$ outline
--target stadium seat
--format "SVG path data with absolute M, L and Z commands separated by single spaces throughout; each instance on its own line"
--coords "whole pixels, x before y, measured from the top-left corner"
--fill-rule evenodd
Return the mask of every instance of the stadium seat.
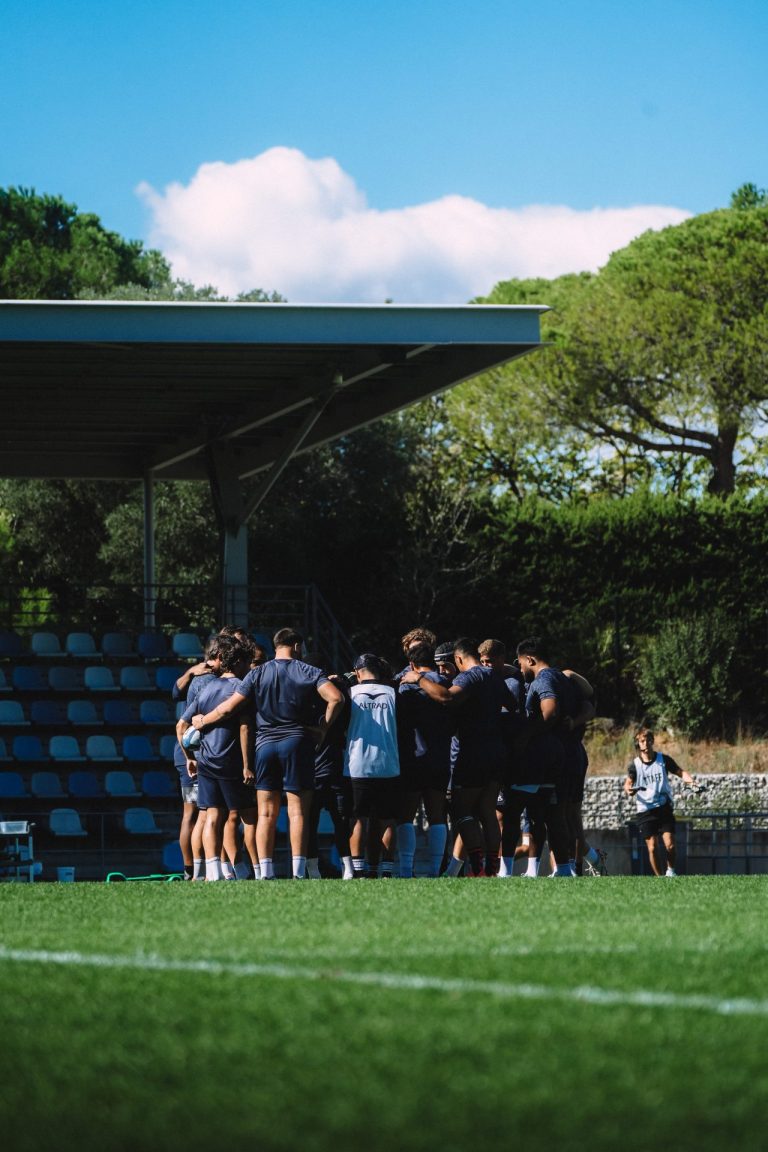
M 123 758 L 118 752 L 113 738 L 108 735 L 96 734 L 88 737 L 86 743 L 86 755 L 89 760 L 105 762 L 122 762 Z
M 29 726 L 29 721 L 26 719 L 23 708 L 20 702 L 13 700 L 0 700 L 0 725 L 17 726 Z
M 39 631 L 33 633 L 30 640 L 30 650 L 36 656 L 44 658 L 59 658 L 65 655 L 57 635 L 48 631 Z
M 11 762 L 12 758 L 9 754 L 4 739 L 0 738 L 0 762 Z
M 92 635 L 86 632 L 71 632 L 66 637 L 64 647 L 67 654 L 73 658 L 82 659 L 94 659 L 99 658 L 102 654 L 98 648 Z
M 35 692 L 39 694 L 45 693 L 49 686 L 45 670 L 40 667 L 24 665 L 18 665 L 12 671 L 12 685 L 19 692 Z
M 151 770 L 143 773 L 141 785 L 142 791 L 147 797 L 168 798 L 175 798 L 179 795 L 177 781 L 178 777 L 176 773 L 171 777 L 169 773 L 158 770 Z
M 36 734 L 16 736 L 13 741 L 12 751 L 15 759 L 22 762 L 47 762 L 50 758 L 43 748 L 41 740 Z
M 67 735 L 56 735 L 51 737 L 49 744 L 49 752 L 52 759 L 56 761 L 76 762 L 81 761 L 85 761 L 86 757 L 82 753 L 78 741 L 75 737 Z
M 30 718 L 33 725 L 44 727 L 64 727 L 67 723 L 67 712 L 65 704 L 60 700 L 33 700 L 30 705 Z
M 140 702 L 139 713 L 139 717 L 141 722 L 148 725 L 162 725 L 165 727 L 174 726 L 175 723 L 172 711 L 168 703 L 164 700 L 144 700 Z
M 175 716 L 177 721 L 181 718 L 184 713 L 186 709 L 186 700 L 180 700 L 176 702 L 175 711 Z
M 0 796 L 3 800 L 10 799 L 20 799 L 27 798 L 28 794 L 22 777 L 19 773 L 12 771 L 4 771 L 0 773 Z
M 175 655 L 182 658 L 200 660 L 203 654 L 203 646 L 198 635 L 191 632 L 180 632 L 174 634 L 172 638 L 172 649 Z
M 90 700 L 73 700 L 68 703 L 67 708 L 67 718 L 70 723 L 75 726 L 102 726 L 104 722 L 99 717 L 94 703 Z
M 164 693 L 170 694 L 176 682 L 180 677 L 187 670 L 187 666 L 179 665 L 165 665 L 158 666 L 156 670 L 155 681 L 157 689 Z
M 154 751 L 148 737 L 141 735 L 130 735 L 124 737 L 122 748 L 124 758 L 129 761 L 140 763 L 157 762 L 160 758 Z
M 95 773 L 85 770 L 79 770 L 69 774 L 67 782 L 67 790 L 71 796 L 83 799 L 92 799 L 103 798 L 105 794 Z
M 164 845 L 162 860 L 162 867 L 165 872 L 176 873 L 182 873 L 184 870 L 184 863 L 180 845 L 178 839 Z
M 115 683 L 113 674 L 110 668 L 102 666 L 86 666 L 84 673 L 84 681 L 86 689 L 97 692 L 120 692 L 119 686 Z
M 122 699 L 107 699 L 104 704 L 103 714 L 105 723 L 109 725 L 124 726 L 138 723 L 138 710 L 136 702 Z
M 24 641 L 17 633 L 10 631 L 0 631 L 0 658 L 17 658 L 26 654 L 28 650 Z
M 0 692 L 4 693 L 12 691 L 12 685 L 8 683 L 4 669 L 0 667 Z
M 30 785 L 32 795 L 38 798 L 57 798 L 62 799 L 66 795 L 62 788 L 61 780 L 58 774 L 54 772 L 46 771 L 44 772 L 37 772 L 32 775 Z
M 69 666 L 51 667 L 48 676 L 48 684 L 52 690 L 64 692 L 78 692 L 83 690 L 84 684 L 82 670 Z
M 69 837 L 86 837 L 87 833 L 81 822 L 80 816 L 76 810 L 69 808 L 58 808 L 52 810 L 49 817 L 49 827 L 52 834 L 56 836 Z
M 153 662 L 165 659 L 169 656 L 168 642 L 166 638 L 162 633 L 150 632 L 144 632 L 139 635 L 137 642 L 137 650 L 144 660 Z
M 334 827 L 333 820 L 330 813 L 325 808 L 321 809 L 318 823 L 317 832 L 320 835 L 334 835 Z
M 168 733 L 161 736 L 159 744 L 159 754 L 161 759 L 166 761 L 173 762 L 176 747 L 178 742 L 175 733 Z
M 114 659 L 122 659 L 130 657 L 136 654 L 131 637 L 127 633 L 117 632 L 108 632 L 102 637 L 101 648 L 101 653 L 105 658 Z
M 270 658 L 274 655 L 274 649 L 272 639 L 270 636 L 263 632 L 255 632 L 251 634 L 255 642 L 261 647 L 262 647 Z
M 147 808 L 137 807 L 132 807 L 126 809 L 123 815 L 123 824 L 126 831 L 132 835 L 161 835 L 161 830 L 156 823 L 153 812 Z
M 154 679 L 150 677 L 148 670 L 144 665 L 137 666 L 127 666 L 120 669 L 120 685 L 122 689 L 131 692 L 149 693 L 155 690 L 155 684 Z
M 136 787 L 135 781 L 131 773 L 126 771 L 114 770 L 107 773 L 105 779 L 105 787 L 107 794 L 112 797 L 132 797 L 139 796 L 142 794 Z

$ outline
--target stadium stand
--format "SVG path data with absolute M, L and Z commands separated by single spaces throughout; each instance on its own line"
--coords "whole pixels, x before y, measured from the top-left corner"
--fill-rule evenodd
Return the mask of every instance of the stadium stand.
M 148 737 L 144 735 L 128 735 L 123 738 L 122 750 L 125 760 L 139 764 L 143 763 L 156 762 L 161 758 L 154 751 Z
M 54 808 L 49 814 L 49 828 L 52 835 L 58 837 L 86 837 L 88 834 L 81 821 L 80 815 L 74 808 Z
M 148 725 L 161 725 L 167 728 L 172 727 L 175 723 L 172 710 L 168 702 L 164 700 L 142 700 L 139 707 L 139 718 L 142 723 Z
M 20 692 L 34 692 L 38 694 L 43 694 L 49 689 L 48 679 L 43 668 L 38 666 L 22 665 L 16 665 L 12 673 L 12 682 L 14 689 Z
M 69 774 L 67 781 L 67 790 L 70 796 L 82 799 L 99 799 L 104 797 L 105 793 L 95 773 L 87 770 L 79 770 Z
M 66 637 L 64 647 L 66 654 L 76 659 L 96 659 L 102 657 L 102 652 L 98 649 L 92 634 L 85 632 L 69 632 Z
M 29 726 L 30 721 L 27 720 L 21 703 L 15 700 L 2 700 L 0 703 L 0 725 L 17 726 Z
M 25 734 L 14 737 L 12 751 L 14 759 L 19 762 L 36 763 L 46 762 L 50 759 L 49 754 L 45 752 L 40 738 L 34 734 Z
M 164 845 L 162 859 L 162 864 L 164 872 L 177 873 L 182 873 L 184 869 L 184 863 L 180 845 L 177 839 Z
M 84 685 L 83 673 L 77 668 L 67 665 L 59 667 L 51 667 L 48 673 L 48 685 L 54 691 L 66 693 L 82 692 Z
M 41 799 L 64 799 L 66 795 L 63 789 L 61 780 L 58 773 L 49 771 L 35 772 L 31 778 L 31 792 L 34 797 Z
M 134 658 L 137 654 L 131 638 L 127 633 L 119 632 L 108 632 L 103 635 L 101 645 L 101 653 L 104 659 L 119 660 Z
M 148 670 L 143 664 L 135 666 L 126 666 L 120 669 L 119 680 L 120 686 L 123 690 L 131 692 L 150 693 L 156 690 L 155 678 L 150 676 Z
M 5 671 L 3 668 L 0 668 L 0 692 L 11 692 L 13 689 L 11 684 L 9 684 L 6 678 Z
M 4 738 L 0 738 L 0 762 L 8 763 L 12 762 L 12 758 L 8 753 Z
M 59 700 L 44 699 L 32 701 L 30 705 L 30 720 L 33 726 L 63 728 L 68 724 L 67 707 L 63 701 Z
M 123 825 L 126 832 L 134 836 L 161 835 L 161 830 L 155 820 L 153 812 L 147 808 L 139 807 L 131 807 L 126 809 L 123 815 Z
M 105 723 L 110 726 L 121 727 L 135 725 L 138 721 L 138 709 L 135 701 L 113 698 L 105 700 L 103 713 Z
M 167 659 L 169 655 L 169 648 L 167 639 L 162 633 L 150 632 L 144 632 L 139 635 L 137 642 L 137 648 L 140 655 L 145 661 L 154 662 Z
M 159 770 L 150 770 L 143 773 L 141 784 L 142 791 L 147 797 L 158 798 L 176 798 L 178 791 L 177 777 L 173 778 L 166 772 Z
M 54 735 L 49 742 L 49 754 L 54 761 L 67 763 L 78 762 L 83 762 L 87 759 L 82 753 L 80 746 L 76 737 L 67 735 Z
M 21 636 L 12 631 L 4 631 L 0 633 L 0 658 L 9 659 L 13 659 L 25 655 L 28 650 L 25 642 Z
M 97 692 L 120 692 L 119 685 L 116 684 L 112 670 L 108 666 L 88 665 L 84 671 L 84 683 L 87 690 Z
M 130 772 L 121 770 L 114 770 L 107 772 L 105 779 L 105 789 L 108 796 L 119 798 L 134 797 L 143 795 L 136 787 L 135 780 Z
M 86 741 L 86 755 L 89 760 L 103 762 L 123 762 L 123 757 L 119 754 L 113 737 L 105 734 L 96 734 L 88 737 Z
M 194 633 L 188 632 L 177 632 L 172 637 L 172 650 L 177 657 L 193 660 L 201 660 L 203 653 L 203 646 L 199 636 Z
M 157 690 L 165 694 L 170 695 L 176 682 L 185 671 L 187 666 L 175 664 L 173 665 L 161 665 L 156 668 L 155 682 Z
M 162 760 L 173 761 L 177 742 L 176 735 L 171 732 L 161 736 L 159 744 L 159 755 Z
M 73 700 L 68 703 L 66 713 L 68 722 L 74 726 L 86 726 L 90 727 L 99 726 L 103 726 L 104 722 L 98 715 L 94 702 L 90 700 Z
M 23 778 L 20 773 L 13 771 L 4 771 L 0 773 L 0 799 L 7 800 L 26 799 L 29 795 L 25 786 Z
M 30 639 L 30 649 L 33 655 L 38 657 L 47 659 L 64 657 L 66 654 L 62 648 L 58 637 L 54 633 L 46 631 L 39 631 L 33 633 Z

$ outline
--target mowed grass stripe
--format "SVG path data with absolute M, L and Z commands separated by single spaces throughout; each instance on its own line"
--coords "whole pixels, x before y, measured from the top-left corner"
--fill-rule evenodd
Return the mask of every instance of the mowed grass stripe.
M 128 955 L 91 954 L 73 951 L 20 950 L 0 948 L 0 961 L 64 966 L 220 975 L 248 978 L 258 977 L 284 980 L 330 982 L 405 991 L 431 991 L 450 994 L 481 995 L 507 999 L 572 1002 L 600 1007 L 618 1006 L 702 1011 L 727 1016 L 768 1016 L 768 1001 L 743 998 L 721 998 L 696 994 L 678 994 L 645 990 L 625 991 L 583 985 L 567 988 L 526 983 L 433 977 L 408 973 L 355 972 L 338 968 L 313 968 L 283 964 L 230 963 L 212 960 L 176 960 L 150 955 Z

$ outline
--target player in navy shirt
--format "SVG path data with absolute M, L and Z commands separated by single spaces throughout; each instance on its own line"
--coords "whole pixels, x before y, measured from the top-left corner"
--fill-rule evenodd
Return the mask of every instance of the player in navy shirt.
M 307 821 L 313 792 L 315 749 L 328 727 L 343 708 L 345 698 L 320 669 L 301 662 L 303 637 L 292 629 L 281 629 L 274 637 L 275 658 L 249 672 L 229 700 L 208 713 L 194 717 L 195 727 L 203 730 L 250 700 L 253 707 L 256 727 L 256 787 L 258 794 L 257 844 L 262 879 L 274 879 L 273 856 L 277 824 L 283 792 L 287 794 L 293 878 L 305 878 Z M 312 706 L 316 692 L 326 701 L 326 713 L 317 727 Z

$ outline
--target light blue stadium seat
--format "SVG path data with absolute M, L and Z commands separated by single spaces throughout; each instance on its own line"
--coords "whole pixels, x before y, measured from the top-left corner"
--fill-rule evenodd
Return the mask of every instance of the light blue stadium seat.
M 147 835 L 161 835 L 161 830 L 156 823 L 154 815 L 151 810 L 140 807 L 131 807 L 126 809 L 123 815 L 123 822 L 125 830 L 132 835 L 142 836 Z
M 71 657 L 78 659 L 95 659 L 101 657 L 102 653 L 98 648 L 92 635 L 86 632 L 71 632 L 66 636 L 64 647 L 67 654 Z
M 76 762 L 81 761 L 85 761 L 86 757 L 82 753 L 78 741 L 74 736 L 64 735 L 56 735 L 51 737 L 49 744 L 49 752 L 52 759 L 56 761 Z
M 62 787 L 61 779 L 57 773 L 48 771 L 33 773 L 30 783 L 32 796 L 43 799 L 63 799 L 66 795 Z
M 171 693 L 176 682 L 183 674 L 187 670 L 187 666 L 179 665 L 161 665 L 156 668 L 155 681 L 157 690 L 167 694 Z
M 88 737 L 86 743 L 86 755 L 91 761 L 112 762 L 122 762 L 123 758 L 118 752 L 114 739 L 110 736 L 105 734 L 95 734 Z
M 172 635 L 172 650 L 176 656 L 187 659 L 200 660 L 203 654 L 203 647 L 200 638 L 197 634 L 190 632 L 179 632 Z
M 99 717 L 94 702 L 90 700 L 75 700 L 69 702 L 67 708 L 67 720 L 74 726 L 102 726 L 104 722 Z
M 120 691 L 119 685 L 115 683 L 114 677 L 111 669 L 107 667 L 94 665 L 85 667 L 84 676 L 84 683 L 87 690 L 97 692 L 105 692 L 114 693 Z
M 140 796 L 141 792 L 136 787 L 135 780 L 130 772 L 122 770 L 114 770 L 107 773 L 105 779 L 105 787 L 107 794 L 112 797 L 131 797 Z
M 142 723 L 150 725 L 161 725 L 165 727 L 173 726 L 175 722 L 172 711 L 168 703 L 164 700 L 144 700 L 140 702 L 139 713 L 139 718 Z
M 33 633 L 30 639 L 30 650 L 36 656 L 43 658 L 59 658 L 65 655 L 57 635 L 49 631 L 38 631 Z
M 17 726 L 29 726 L 29 721 L 27 720 L 21 703 L 15 700 L 0 700 L 0 725 Z
M 87 833 L 81 822 L 80 816 L 75 809 L 67 808 L 58 808 L 52 810 L 49 817 L 49 825 L 51 833 L 56 836 L 67 837 L 86 837 Z

